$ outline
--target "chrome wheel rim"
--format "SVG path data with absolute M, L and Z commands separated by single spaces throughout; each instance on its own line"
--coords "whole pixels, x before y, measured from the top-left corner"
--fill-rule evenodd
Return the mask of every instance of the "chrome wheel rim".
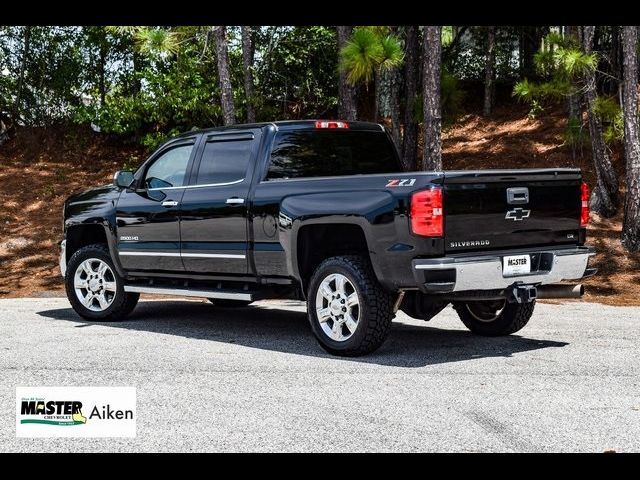
M 338 273 L 327 275 L 323 280 L 317 291 L 315 302 L 316 308 L 316 316 L 322 330 L 329 338 L 337 342 L 343 342 L 351 338 L 357 329 L 360 316 L 360 304 L 358 295 L 354 286 L 347 277 Z
M 107 263 L 99 259 L 92 258 L 84 261 L 77 267 L 74 276 L 74 287 L 75 293 L 78 299 L 84 307 L 92 311 L 101 312 L 109 308 L 115 299 L 117 287 L 115 275 Z
M 465 307 L 471 316 L 478 321 L 485 323 L 489 323 L 495 321 L 500 316 L 506 305 L 506 300 L 500 300 L 502 301 L 486 302 L 469 302 L 465 304 Z

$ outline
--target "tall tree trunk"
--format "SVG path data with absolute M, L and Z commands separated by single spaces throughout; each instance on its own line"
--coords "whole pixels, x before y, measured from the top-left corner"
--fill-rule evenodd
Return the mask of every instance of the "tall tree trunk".
M 132 55 L 133 73 L 133 82 L 131 87 L 134 94 L 140 93 L 142 87 L 141 82 L 140 74 L 142 70 L 143 66 L 143 59 L 141 54 L 137 50 L 133 43 L 131 48 L 133 49 Z
M 523 26 L 521 31 L 520 52 L 520 69 L 522 77 L 536 77 L 536 72 L 534 58 L 536 52 L 540 49 L 541 41 L 546 33 L 548 32 L 548 27 L 536 26 Z
M 521 46 L 521 56 L 520 60 L 521 70 L 521 76 L 526 77 L 535 76 L 534 56 L 540 45 L 536 41 L 537 37 L 536 33 L 537 27 L 533 26 L 524 26 L 522 31 Z
M 611 74 L 614 78 L 607 77 L 607 91 L 609 95 L 617 96 L 623 74 L 622 70 L 623 62 L 623 58 L 621 42 L 621 26 L 611 26 Z
M 391 134 L 398 153 L 400 154 L 402 146 L 401 128 L 400 119 L 400 72 L 395 68 L 387 72 L 389 79 L 389 109 L 391 124 Z
M 378 122 L 379 116 L 380 103 L 380 99 L 382 87 L 382 72 L 376 67 L 374 74 L 374 122 Z
M 16 89 L 16 98 L 12 110 L 11 119 L 14 125 L 17 125 L 18 119 L 21 113 L 21 102 L 27 63 L 30 51 L 31 26 L 24 26 L 23 45 L 23 49 L 18 79 Z
M 242 46 L 242 53 L 244 72 L 244 84 L 246 103 L 247 123 L 253 123 L 256 121 L 254 104 L 254 82 L 253 75 L 254 53 L 253 33 L 251 26 L 241 26 Z
M 356 89 L 347 80 L 347 73 L 341 68 L 339 72 L 338 95 L 338 118 L 354 122 L 357 118 Z M 351 35 L 353 28 L 352 26 L 337 26 L 337 39 L 338 53 L 346 45 Z
M 569 137 L 576 140 L 571 141 L 572 157 L 575 161 L 576 155 L 576 147 L 578 143 L 577 139 L 581 138 L 580 133 L 582 129 L 582 111 L 580 99 L 579 88 L 574 81 L 567 99 L 568 121 Z M 566 38 L 571 41 L 578 43 L 577 26 L 565 26 L 564 29 Z
M 624 123 L 624 146 L 626 162 L 626 176 L 627 190 L 624 211 L 624 218 L 622 234 L 622 242 L 626 249 L 633 252 L 640 251 L 640 140 L 638 126 L 638 32 L 636 26 L 623 26 L 622 31 L 623 65 L 623 101 Z
M 584 76 L 584 92 L 589 112 L 589 127 L 592 149 L 592 153 L 597 182 L 590 201 L 591 209 L 600 215 L 608 218 L 614 215 L 618 207 L 619 198 L 619 190 L 618 181 L 606 148 L 603 136 L 603 130 L 601 118 L 595 111 L 595 107 L 597 95 L 596 90 L 596 71 L 589 69 Z M 595 26 L 583 26 L 583 51 L 588 54 L 592 52 Z
M 108 48 L 105 27 L 97 27 L 101 29 L 99 49 L 99 82 L 100 106 L 104 107 L 106 99 L 106 59 L 108 52 Z
M 483 110 L 483 116 L 488 117 L 491 113 L 493 100 L 494 78 L 495 74 L 494 70 L 495 64 L 495 36 L 496 26 L 487 26 L 487 47 L 485 61 L 484 101 Z
M 418 125 L 414 118 L 416 100 L 418 92 L 418 72 L 420 68 L 420 49 L 417 26 L 406 26 L 405 53 L 405 93 L 406 103 L 404 119 L 404 133 L 402 151 L 403 167 L 405 171 L 412 171 L 416 169 L 417 145 L 417 133 Z
M 225 26 L 217 26 L 213 28 L 216 46 L 218 74 L 221 93 L 221 102 L 223 113 L 224 125 L 231 125 L 236 123 L 233 94 L 230 76 L 230 70 Z
M 442 122 L 441 113 L 440 89 L 441 73 L 441 26 L 424 26 L 423 55 L 423 99 L 424 121 L 423 127 L 424 135 L 423 170 L 442 170 L 441 136 L 441 126 Z
M 572 91 L 568 97 L 568 116 L 571 123 L 577 123 L 581 117 L 580 98 L 578 93 Z M 578 39 L 576 30 L 577 30 L 575 26 L 565 26 L 565 34 L 568 39 L 573 41 L 577 43 Z

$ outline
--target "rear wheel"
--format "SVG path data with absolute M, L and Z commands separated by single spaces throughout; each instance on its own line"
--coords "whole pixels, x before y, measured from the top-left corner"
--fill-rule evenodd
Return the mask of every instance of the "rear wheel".
M 498 336 L 511 334 L 516 332 L 523 328 L 528 322 L 532 315 L 535 307 L 535 301 L 528 303 L 509 303 L 505 300 L 487 301 L 458 302 L 453 305 L 464 325 L 471 331 L 476 334 L 488 336 Z
M 113 321 L 123 319 L 135 308 L 140 294 L 125 292 L 123 279 L 117 274 L 106 245 L 96 244 L 83 247 L 75 252 L 69 261 L 65 279 L 65 285 L 67 296 L 73 308 L 80 316 L 89 320 L 104 321 Z
M 208 298 L 208 301 L 216 306 L 224 308 L 240 308 L 249 306 L 253 301 L 240 300 L 224 299 Z
M 322 347 L 331 354 L 344 356 L 357 356 L 367 354 L 379 348 L 388 335 L 393 317 L 392 296 L 379 284 L 368 259 L 355 255 L 331 257 L 321 263 L 314 273 L 309 286 L 307 303 L 308 315 L 312 330 Z

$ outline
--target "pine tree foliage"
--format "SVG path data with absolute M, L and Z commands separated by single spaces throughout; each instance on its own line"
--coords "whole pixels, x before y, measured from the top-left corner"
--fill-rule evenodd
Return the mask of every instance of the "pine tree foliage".
M 545 37 L 543 48 L 533 56 L 537 74 L 544 80 L 534 81 L 526 78 L 516 83 L 513 90 L 513 95 L 531 105 L 530 116 L 537 116 L 548 104 L 554 104 L 567 99 L 569 95 L 579 93 L 579 79 L 588 70 L 595 70 L 598 60 L 596 53 L 585 54 L 572 38 L 563 37 L 556 32 L 552 32 Z
M 350 40 L 340 52 L 340 67 L 346 71 L 349 82 L 353 85 L 360 83 L 370 84 L 377 72 L 388 71 L 399 67 L 403 64 L 404 55 L 402 44 L 396 36 L 388 33 L 387 29 L 380 27 L 357 27 L 353 32 Z

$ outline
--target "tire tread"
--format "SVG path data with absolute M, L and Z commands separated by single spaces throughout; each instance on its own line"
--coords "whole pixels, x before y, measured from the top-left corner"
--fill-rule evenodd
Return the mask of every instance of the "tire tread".
M 83 260 L 93 253 L 95 255 L 96 251 L 105 256 L 109 259 L 114 275 L 118 275 L 113 265 L 107 245 L 103 244 L 91 244 L 83 247 L 77 250 L 71 257 L 68 263 L 67 274 L 65 278 L 65 289 L 69 300 L 74 310 L 82 317 L 88 320 L 109 322 L 122 320 L 132 312 L 138 303 L 139 297 L 139 293 L 124 292 L 120 295 L 117 295 L 111 308 L 114 307 L 108 314 L 102 316 L 101 312 L 91 312 L 83 307 L 76 296 L 73 285 L 73 277 L 75 270 L 75 264 Z M 122 279 L 118 278 L 116 280 L 122 282 Z
M 364 322 L 366 326 L 366 331 L 361 342 L 353 348 L 345 350 L 338 350 L 330 348 L 321 341 L 323 348 L 333 354 L 352 357 L 364 355 L 372 352 L 379 348 L 388 336 L 394 315 L 392 295 L 383 288 L 377 280 L 370 262 L 361 255 L 344 255 L 325 259 L 317 268 L 314 276 L 323 269 L 330 267 L 340 266 L 354 271 L 363 297 L 362 301 L 367 304 L 369 316 L 368 321 Z M 308 305 L 310 321 L 315 321 L 315 315 L 312 310 L 315 297 L 310 291 Z
M 453 305 L 460 319 L 469 330 L 476 334 L 488 336 L 500 336 L 513 334 L 525 327 L 531 318 L 535 308 L 535 300 L 529 303 L 517 304 L 518 303 L 510 304 L 508 302 L 503 311 L 495 321 L 486 323 L 478 321 L 468 311 L 464 303 L 459 303 Z

